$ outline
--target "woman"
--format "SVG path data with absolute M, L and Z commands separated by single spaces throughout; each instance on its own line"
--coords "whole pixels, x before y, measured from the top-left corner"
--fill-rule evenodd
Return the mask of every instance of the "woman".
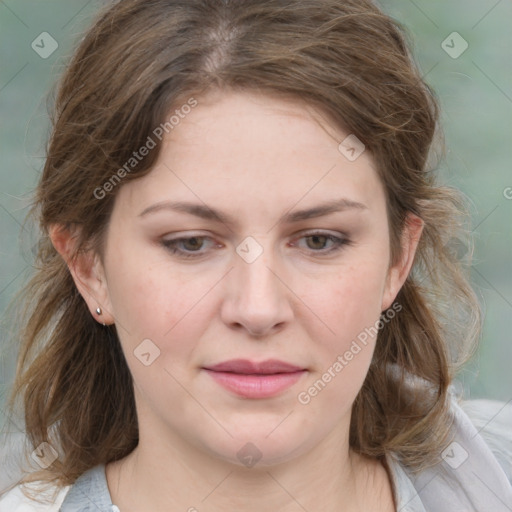
M 244 1 L 194 0 L 188 2 L 123 0 L 103 12 L 80 44 L 61 82 L 48 156 L 33 208 L 42 228 L 37 272 L 25 292 L 27 311 L 12 404 L 22 398 L 33 469 L 0 500 L 0 510 L 130 511 L 308 510 L 347 511 L 511 510 L 510 459 L 497 459 L 498 450 L 509 457 L 511 440 L 503 414 L 495 414 L 493 446 L 460 406 L 451 381 L 474 351 L 480 328 L 479 307 L 460 261 L 449 247 L 463 236 L 464 207 L 459 192 L 437 184 L 429 157 L 439 111 L 433 94 L 420 77 L 410 57 L 400 27 L 368 1 Z

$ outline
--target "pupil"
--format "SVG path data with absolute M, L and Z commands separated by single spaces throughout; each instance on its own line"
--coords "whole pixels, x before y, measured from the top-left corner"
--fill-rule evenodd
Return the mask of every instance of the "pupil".
M 196 242 L 200 241 L 200 238 L 198 237 L 194 237 L 187 239 L 186 244 L 188 244 L 190 249 L 195 249 L 199 248 L 201 244 Z M 192 241 L 192 243 L 190 244 L 188 243 Z M 191 245 L 192 247 L 189 246 Z
M 320 248 L 322 248 L 325 243 L 326 236 L 324 235 L 312 235 L 311 238 L 314 242 L 314 244 L 315 246 L 318 241 L 320 238 Z M 317 245 L 315 248 L 319 248 Z

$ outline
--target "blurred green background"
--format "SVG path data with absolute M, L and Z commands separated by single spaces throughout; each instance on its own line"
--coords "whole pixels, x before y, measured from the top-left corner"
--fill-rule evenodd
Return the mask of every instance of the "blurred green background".
M 472 279 L 485 311 L 485 322 L 479 354 L 459 376 L 460 385 L 468 398 L 490 398 L 508 401 L 512 400 L 512 339 L 510 335 L 512 312 L 512 275 L 510 262 L 512 254 L 512 86 L 511 82 L 512 56 L 512 2 L 508 0 L 382 0 L 379 5 L 406 26 L 412 40 L 415 57 L 426 80 L 437 92 L 442 109 L 442 121 L 446 138 L 447 155 L 440 169 L 444 181 L 461 189 L 471 200 L 475 248 Z M 0 170 L 0 313 L 3 317 L 0 334 L 0 425 L 5 423 L 4 409 L 6 394 L 14 374 L 15 348 L 7 346 L 10 324 L 4 313 L 8 303 L 30 274 L 34 233 L 20 231 L 28 200 L 39 177 L 48 130 L 47 97 L 92 15 L 105 3 L 97 0 L 0 0 L 0 147 L 2 156 Z

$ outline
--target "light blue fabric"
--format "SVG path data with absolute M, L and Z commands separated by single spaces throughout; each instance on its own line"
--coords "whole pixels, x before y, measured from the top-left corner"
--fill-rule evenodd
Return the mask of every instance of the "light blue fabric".
M 105 470 L 105 465 L 99 465 L 82 474 L 76 481 L 67 494 L 58 512 L 118 512 L 118 508 L 113 506 L 106 479 Z

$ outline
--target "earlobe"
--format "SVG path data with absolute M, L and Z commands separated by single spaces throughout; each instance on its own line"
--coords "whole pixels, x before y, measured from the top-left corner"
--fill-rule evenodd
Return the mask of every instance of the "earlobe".
M 78 239 L 76 228 L 69 229 L 63 226 L 54 224 L 49 229 L 49 235 L 53 245 L 57 251 L 62 257 L 66 263 L 78 290 L 86 302 L 92 315 L 96 320 L 104 325 L 114 323 L 113 315 L 110 313 L 111 309 L 106 280 L 104 270 L 98 255 L 92 253 L 92 251 L 81 253 L 75 256 L 74 253 L 75 245 Z
M 402 234 L 402 252 L 401 257 L 395 265 L 389 268 L 381 308 L 381 312 L 389 308 L 400 290 L 411 270 L 419 242 L 423 231 L 424 222 L 420 217 L 410 212 L 407 215 Z

